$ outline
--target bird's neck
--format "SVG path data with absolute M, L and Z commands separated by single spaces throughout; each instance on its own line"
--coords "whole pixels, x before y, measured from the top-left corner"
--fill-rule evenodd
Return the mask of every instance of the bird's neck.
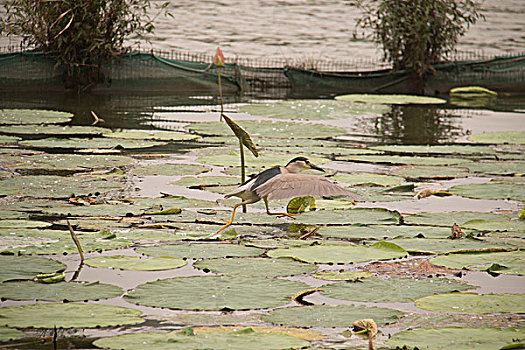
M 282 168 L 282 173 L 298 173 L 303 169 L 297 165 L 293 164 L 290 164 L 285 167 Z

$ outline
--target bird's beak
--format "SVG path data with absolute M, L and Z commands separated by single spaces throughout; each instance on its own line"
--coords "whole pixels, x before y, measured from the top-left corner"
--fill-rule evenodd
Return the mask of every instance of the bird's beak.
M 323 172 L 325 172 L 325 170 L 311 163 L 309 163 L 310 168 L 316 170 Z

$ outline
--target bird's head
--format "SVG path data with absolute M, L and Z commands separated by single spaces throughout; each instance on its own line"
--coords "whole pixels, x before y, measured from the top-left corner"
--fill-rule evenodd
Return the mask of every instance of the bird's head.
M 303 157 L 297 157 L 288 162 L 288 163 L 285 167 L 289 172 L 296 173 L 302 170 L 308 169 L 312 169 L 320 171 L 325 172 L 323 169 L 311 163 L 307 158 Z

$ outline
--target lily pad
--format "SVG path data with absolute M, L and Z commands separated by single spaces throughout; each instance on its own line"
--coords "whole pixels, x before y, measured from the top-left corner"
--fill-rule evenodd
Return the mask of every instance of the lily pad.
M 400 220 L 401 216 L 398 212 L 380 208 L 354 208 L 356 209 L 338 210 L 327 210 L 304 213 L 296 217 L 295 223 L 314 225 L 337 225 L 360 224 L 398 224 Z
M 523 341 L 525 338 L 525 330 L 489 328 L 448 327 L 443 328 L 423 329 L 419 329 L 399 332 L 385 342 L 390 346 L 401 348 L 405 346 L 410 348 L 415 347 L 420 349 L 437 350 L 451 349 L 460 350 L 469 350 L 473 349 L 482 350 L 490 350 L 503 348 L 503 346 L 513 344 L 516 340 Z
M 282 119 L 305 120 L 343 119 L 357 116 L 382 114 L 390 111 L 389 106 L 379 105 L 367 105 L 355 103 L 344 103 L 337 100 L 289 100 L 272 103 L 262 103 L 245 105 L 239 107 L 239 111 L 251 114 L 265 117 Z
M 35 124 L 55 124 L 66 123 L 72 120 L 73 114 L 66 112 L 64 112 L 49 110 L 15 109 L 2 109 L 0 112 L 0 125 Z
M 0 308 L 0 324 L 10 327 L 27 328 L 69 328 L 83 328 L 108 327 L 122 325 L 132 325 L 140 323 L 144 321 L 140 316 L 141 312 L 137 310 L 117 306 L 94 304 L 62 303 L 38 303 L 34 305 L 9 306 Z
M 425 278 L 419 279 L 404 277 L 396 277 L 384 278 L 374 277 L 352 282 L 336 283 L 324 286 L 321 293 L 330 297 L 338 299 L 357 301 L 380 302 L 411 302 L 423 296 L 442 293 L 465 290 L 475 288 L 463 282 L 442 278 Z
M 472 160 L 461 158 L 430 157 L 410 156 L 386 155 L 350 155 L 348 156 L 344 156 L 339 159 L 355 162 L 375 163 L 384 164 L 397 164 L 404 165 L 402 164 L 421 165 L 459 165 L 463 166 L 472 162 Z
M 15 329 L 6 328 L 4 327 L 0 327 L 0 342 L 7 342 L 12 341 L 16 339 L 24 337 L 24 333 Z
M 100 193 L 106 193 L 112 190 L 120 189 L 124 185 L 115 181 L 110 181 L 94 176 L 71 176 L 67 177 L 55 176 L 30 176 L 18 176 L 11 178 L 0 180 L 0 196 L 15 195 L 23 197 L 42 198 L 69 198 L 74 193 L 76 196 Z
M 446 100 L 438 98 L 432 97 L 411 95 L 393 94 L 350 94 L 337 96 L 336 95 L 335 99 L 344 101 L 360 103 L 385 104 L 396 104 L 400 105 L 413 104 L 442 104 L 446 103 Z
M 141 140 L 148 140 L 171 141 L 182 141 L 193 140 L 199 138 L 198 136 L 180 132 L 163 131 L 153 130 L 125 130 L 127 131 L 111 132 L 105 132 L 102 136 L 110 138 L 126 139 Z
M 240 276 L 251 277 L 255 276 L 268 277 L 275 277 L 297 275 L 315 271 L 317 268 L 314 266 L 298 262 L 291 259 L 246 258 L 235 258 L 233 259 L 212 259 L 202 260 L 194 263 L 194 267 L 204 270 L 208 270 L 214 273 L 235 276 Z
M 453 269 L 464 269 L 478 271 L 488 271 L 496 273 L 519 275 L 525 275 L 525 251 L 520 250 L 521 251 L 487 253 L 481 254 L 451 254 L 444 256 L 440 256 L 430 259 L 430 263 L 437 265 Z
M 379 325 L 393 323 L 404 314 L 399 311 L 386 308 L 372 307 L 368 307 L 361 305 L 339 305 L 335 306 L 323 305 L 314 305 L 303 307 L 291 307 L 272 310 L 269 315 L 262 316 L 263 320 L 274 324 L 298 327 L 337 327 L 346 328 L 350 326 L 354 321 L 366 318 L 372 318 Z
M 281 142 L 281 145 L 269 146 L 264 146 L 263 149 L 273 153 L 277 152 L 280 153 L 289 154 L 293 156 L 299 154 L 306 154 L 310 155 L 312 154 L 321 155 L 325 157 L 352 155 L 375 154 L 380 154 L 381 152 L 374 150 L 363 148 L 353 148 L 341 146 L 330 146 L 324 145 L 314 146 L 307 143 L 314 140 L 305 140 L 301 139 L 295 141 L 303 141 L 305 142 L 304 146 L 290 146 Z M 284 141 L 277 139 L 270 139 L 277 144 L 277 141 Z
M 471 164 L 465 165 L 469 170 L 475 173 L 482 173 L 494 175 L 525 175 L 525 162 L 518 162 L 504 161 L 502 162 L 478 162 Z
M 0 223 L 0 229 L 4 229 L 25 228 L 45 228 L 51 226 L 52 224 L 48 222 L 43 221 L 29 220 L 1 220 Z
M 160 242 L 169 241 L 174 241 L 182 239 L 180 235 L 177 235 L 176 230 L 170 229 L 135 229 L 125 232 L 119 232 L 115 233 L 118 238 L 128 239 L 142 241 L 156 241 Z
M 395 176 L 376 174 L 353 174 L 351 175 L 334 175 L 333 179 L 340 182 L 352 185 L 365 185 L 388 186 L 395 186 L 400 184 L 404 182 L 404 178 Z
M 20 137 L 12 136 L 0 135 L 0 144 L 8 144 L 15 143 L 21 139 Z
M 184 266 L 187 262 L 179 258 L 165 257 L 159 257 L 143 258 L 132 256 L 114 255 L 116 256 L 106 256 L 87 259 L 85 261 L 86 264 L 93 267 L 104 268 L 110 268 L 126 270 L 143 271 L 154 271 L 174 269 Z
M 108 284 L 96 283 L 70 282 L 64 282 L 47 284 L 29 281 L 21 282 L 9 282 L 0 284 L 0 294 L 2 298 L 14 300 L 34 300 L 61 301 L 65 300 L 72 301 L 96 300 L 117 297 L 123 294 L 124 291 L 120 287 Z
M 240 178 L 229 176 L 208 176 L 192 177 L 186 176 L 177 181 L 170 183 L 174 185 L 183 186 L 191 188 L 202 189 L 209 189 L 209 187 L 229 186 L 234 185 L 240 185 Z
M 191 259 L 205 259 L 227 257 L 257 256 L 263 253 L 264 251 L 258 248 L 248 247 L 240 245 L 230 244 L 202 243 L 196 243 L 194 244 L 177 244 L 143 247 L 137 248 L 136 251 L 142 254 L 158 257 L 193 258 Z
M 3 266 L 0 270 L 0 282 L 12 280 L 26 280 L 33 279 L 37 274 L 44 273 L 51 273 L 59 271 L 63 271 L 66 267 L 64 264 L 55 260 L 47 258 L 24 256 L 4 255 L 0 255 L 0 266 Z
M 508 217 L 498 214 L 481 212 L 461 211 L 456 212 L 438 213 L 422 213 L 405 216 L 404 219 L 405 223 L 415 225 L 421 225 L 444 226 L 451 227 L 455 223 L 461 226 L 467 222 L 473 220 L 500 221 L 504 221 L 508 220 Z
M 296 139 L 307 138 L 318 139 L 331 138 L 346 134 L 344 129 L 333 126 L 321 124 L 302 124 L 290 122 L 278 122 L 258 121 L 246 120 L 239 123 L 241 127 L 249 133 L 256 144 L 258 138 L 272 138 L 287 139 L 292 138 Z M 230 135 L 232 132 L 225 123 L 215 122 L 194 123 L 186 128 L 189 130 L 200 135 Z
M 393 174 L 405 177 L 409 179 L 439 179 L 458 178 L 465 177 L 469 176 L 469 170 L 465 168 L 450 167 L 436 166 L 406 166 L 399 168 L 392 171 Z M 468 167 L 473 164 L 479 164 L 477 163 L 470 164 L 466 166 Z
M 438 254 L 458 252 L 488 252 L 492 251 L 513 250 L 517 248 L 515 246 L 501 242 L 493 242 L 489 239 L 481 240 L 472 239 L 468 238 L 451 240 L 446 238 L 438 239 L 412 238 L 402 238 L 389 241 L 402 247 L 411 253 L 420 254 Z
M 108 138 L 94 138 L 90 139 L 80 138 L 70 138 L 66 139 L 60 138 L 44 138 L 46 139 L 27 140 L 19 142 L 21 145 L 38 148 L 50 148 L 73 149 L 85 149 L 108 148 L 118 148 L 131 149 L 148 148 L 156 146 L 165 145 L 167 142 L 139 140 L 122 139 Z
M 135 168 L 131 170 L 130 174 L 138 176 L 167 175 L 165 176 L 188 175 L 196 175 L 205 172 L 209 171 L 209 168 L 200 165 L 180 164 L 165 163 L 161 164 L 150 164 L 146 166 Z
M 109 129 L 91 126 L 70 126 L 48 125 L 11 125 L 9 126 L 0 126 L 0 133 L 4 134 L 19 135 L 58 135 L 63 136 L 72 135 L 85 135 L 96 136 L 101 135 Z M 22 144 L 29 140 L 19 142 Z
M 281 257 L 289 257 L 301 261 L 312 263 L 339 263 L 344 264 L 369 261 L 374 260 L 387 260 L 404 257 L 408 255 L 406 251 L 400 247 L 394 244 L 381 244 L 385 242 L 381 242 L 370 247 L 354 245 L 321 245 L 283 248 L 279 248 L 268 252 L 267 255 L 274 258 Z
M 426 310 L 443 312 L 476 313 L 514 313 L 521 314 L 525 313 L 525 294 L 487 294 L 465 293 L 445 293 L 421 298 L 416 300 L 416 306 Z
M 248 155 L 245 159 L 245 163 L 247 167 L 260 168 L 269 168 L 275 166 L 283 166 L 291 159 L 281 154 L 265 153 L 256 158 Z M 217 154 L 200 157 L 196 160 L 203 163 L 218 166 L 231 166 L 240 167 L 240 159 L 239 154 L 235 152 L 232 152 L 228 154 Z M 316 157 L 309 157 L 309 160 L 313 163 L 317 165 L 323 164 L 329 162 L 329 159 Z
M 498 232 L 505 231 L 517 231 L 525 232 L 525 222 L 516 220 L 511 221 L 505 220 L 507 221 L 498 221 L 476 220 L 471 220 L 463 224 L 463 228 L 469 228 L 474 229 L 480 231 L 500 231 Z
M 452 193 L 460 196 L 479 199 L 504 199 L 520 201 L 525 201 L 525 186 L 521 186 L 507 183 L 483 183 L 481 184 L 470 184 L 453 186 L 448 190 Z
M 102 216 L 133 216 L 142 215 L 146 209 L 143 206 L 120 203 L 116 204 L 97 204 L 81 206 L 65 204 L 46 208 L 42 210 L 43 213 L 57 216 L 68 217 Z
M 432 227 L 418 226 L 396 225 L 376 225 L 358 226 L 352 225 L 350 226 L 333 226 L 323 227 L 317 232 L 324 237 L 330 237 L 346 239 L 354 239 L 358 238 L 365 239 L 380 239 L 406 237 L 445 238 L 450 235 L 451 229 L 447 227 Z
M 468 137 L 469 140 L 477 143 L 494 144 L 525 144 L 525 131 L 503 131 L 499 132 L 488 132 L 481 134 L 472 135 Z
M 320 272 L 313 274 L 313 277 L 324 280 L 333 281 L 359 281 L 365 278 L 368 278 L 373 276 L 372 272 L 364 271 L 345 271 L 341 272 Z
M 497 152 L 491 148 L 483 146 L 459 145 L 383 145 L 381 146 L 374 146 L 369 148 L 371 149 L 386 152 L 398 153 L 421 154 L 447 154 L 470 155 L 491 155 Z
M 242 310 L 268 308 L 280 306 L 289 302 L 292 296 L 306 287 L 303 283 L 298 282 L 260 277 L 200 276 L 182 277 L 160 280 L 139 285 L 124 298 L 130 302 L 142 305 L 175 309 L 204 310 Z
M 262 350 L 297 349 L 309 347 L 309 342 L 292 336 L 280 334 L 269 334 L 251 331 L 241 330 L 232 332 L 216 331 L 203 333 L 187 334 L 183 331 L 165 333 L 138 333 L 121 335 L 113 337 L 97 339 L 94 343 L 97 347 L 112 349 L 141 350 L 148 347 L 160 350 L 169 349 L 182 349 L 186 350 L 195 349 L 247 349 Z

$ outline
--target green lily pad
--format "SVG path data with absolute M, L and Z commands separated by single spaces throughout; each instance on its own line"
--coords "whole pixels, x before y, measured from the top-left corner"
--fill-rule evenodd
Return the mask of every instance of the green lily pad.
M 405 177 L 409 179 L 439 179 L 458 178 L 465 177 L 469 176 L 469 170 L 465 168 L 450 167 L 436 166 L 406 166 L 399 168 L 392 171 L 393 174 Z M 476 163 L 469 163 L 468 167 L 473 164 L 478 164 Z
M 306 287 L 303 283 L 298 282 L 260 277 L 200 276 L 182 277 L 160 280 L 139 285 L 124 298 L 130 302 L 142 305 L 175 309 L 204 310 L 220 310 L 227 309 L 242 310 L 268 308 L 280 306 L 289 302 L 292 296 Z
M 0 135 L 0 144 L 8 144 L 15 143 L 21 139 L 20 137 L 12 136 Z
M 289 100 L 272 103 L 262 103 L 245 105 L 239 107 L 239 111 L 251 114 L 265 117 L 282 119 L 305 120 L 343 119 L 357 116 L 382 114 L 390 111 L 389 106 L 379 105 L 367 105 L 355 103 L 344 103 L 334 100 L 328 100 Z
M 101 193 L 105 193 L 120 188 L 125 184 L 114 181 L 110 181 L 94 176 L 71 176 L 67 177 L 55 176 L 30 176 L 18 176 L 11 178 L 0 180 L 0 196 L 15 195 L 23 197 L 42 198 L 69 198 L 74 194 L 77 196 Z
M 401 217 L 398 212 L 380 208 L 354 208 L 356 209 L 338 210 L 327 210 L 304 213 L 296 217 L 295 223 L 299 224 L 318 225 L 337 225 L 360 224 L 397 224 Z
M 296 246 L 311 245 L 312 241 L 308 240 L 292 239 L 280 239 L 273 238 L 269 239 L 255 239 L 243 241 L 245 245 L 250 246 L 266 249 L 278 248 Z
M 520 231 L 525 232 L 525 222 L 516 220 L 512 221 L 498 221 L 476 220 L 471 220 L 463 224 L 463 228 L 467 228 L 474 229 L 480 231 L 494 231 L 498 232 L 505 231 Z
M 162 257 L 188 258 L 197 259 L 206 259 L 226 257 L 258 256 L 264 252 L 263 250 L 256 248 L 239 245 L 231 244 L 201 243 L 196 243 L 194 244 L 176 244 L 156 246 L 144 247 L 137 248 L 136 251 L 149 256 Z
M 160 257 L 142 258 L 134 256 L 129 256 L 118 255 L 114 256 L 106 256 L 87 259 L 85 261 L 86 264 L 93 267 L 104 268 L 110 268 L 126 270 L 143 271 L 154 271 L 174 269 L 184 266 L 187 262 L 179 258 L 165 257 Z
M 188 187 L 192 188 L 196 188 L 209 189 L 209 187 L 229 186 L 234 185 L 240 185 L 240 178 L 229 176 L 209 176 L 191 177 L 187 176 L 180 179 L 170 184 Z
M 117 297 L 123 294 L 124 291 L 120 287 L 108 284 L 96 283 L 70 282 L 64 282 L 47 284 L 43 283 L 27 281 L 21 282 L 9 282 L 0 284 L 0 294 L 2 298 L 14 300 L 35 300 L 58 301 L 68 300 L 73 301 L 96 300 Z
M 15 329 L 6 328 L 4 327 L 0 327 L 0 342 L 7 342 L 15 340 L 23 337 L 24 333 Z
M 152 164 L 132 169 L 130 174 L 138 176 L 167 175 L 165 176 L 188 175 L 195 175 L 206 172 L 210 169 L 199 165 L 177 164 L 163 163 L 165 164 Z
M 324 280 L 333 281 L 360 281 L 363 279 L 368 278 L 373 276 L 372 272 L 364 271 L 345 271 L 341 272 L 320 272 L 313 274 L 313 277 Z
M 105 132 L 102 136 L 110 138 L 126 139 L 143 140 L 175 141 L 180 141 L 193 140 L 199 138 L 199 136 L 187 134 L 188 133 L 166 131 L 150 130 L 146 131 L 142 130 L 125 130 L 127 131 L 113 132 Z
M 148 148 L 156 146 L 165 145 L 167 142 L 139 140 L 108 138 L 94 138 L 90 139 L 80 138 L 70 138 L 66 139 L 60 138 L 44 138 L 46 139 L 27 140 L 19 142 L 21 145 L 38 148 L 50 148 L 73 149 L 85 149 L 108 148 L 120 148 L 129 149 Z
M 233 259 L 212 259 L 202 260 L 194 263 L 194 267 L 204 270 L 208 270 L 214 273 L 235 276 L 240 276 L 251 277 L 255 276 L 268 277 L 273 277 L 297 275 L 315 271 L 317 268 L 314 266 L 306 264 L 290 259 L 247 258 L 235 258 Z
M 430 157 L 410 156 L 386 155 L 351 155 L 342 157 L 339 159 L 355 162 L 375 163 L 384 164 L 398 164 L 402 165 L 406 164 L 417 165 L 459 165 L 463 166 L 466 164 L 472 163 L 472 160 L 461 158 Z
M 477 143 L 494 144 L 525 144 L 525 131 L 503 131 L 499 132 L 488 132 L 481 134 L 472 135 L 468 137 L 469 140 Z
M 96 136 L 101 135 L 109 129 L 91 126 L 70 126 L 48 125 L 11 125 L 9 126 L 0 126 L 0 133 L 4 134 L 19 135 L 59 135 L 63 136 L 68 135 L 85 135 Z M 24 144 L 31 140 L 27 140 L 25 141 L 21 141 L 20 144 Z M 49 140 L 54 140 L 54 138 L 50 138 Z M 26 145 L 31 145 L 30 142 Z M 31 141 L 37 141 L 36 139 Z
M 337 96 L 334 98 L 337 100 L 360 103 L 385 104 L 397 104 L 401 105 L 412 104 L 442 104 L 446 103 L 446 100 L 438 98 L 432 97 L 411 95 L 393 94 L 350 94 Z
M 66 112 L 47 110 L 16 109 L 2 109 L 0 112 L 0 125 L 33 124 L 57 124 L 66 123 L 72 120 L 73 114 Z
M 452 193 L 460 196 L 479 199 L 504 199 L 520 201 L 525 201 L 525 186 L 521 186 L 507 183 L 482 183 L 480 184 L 470 184 L 453 186 L 448 190 Z
M 291 159 L 281 154 L 277 154 L 265 153 L 256 158 L 248 155 L 245 159 L 245 163 L 247 167 L 260 168 L 269 168 L 275 166 L 283 166 Z M 200 157 L 197 160 L 202 163 L 218 166 L 229 166 L 240 167 L 240 159 L 239 154 L 235 152 L 232 152 L 228 154 L 217 154 Z M 329 162 L 329 159 L 316 157 L 309 157 L 309 160 L 313 163 L 317 165 L 323 164 Z
M 471 164 L 465 165 L 471 172 L 478 173 L 482 173 L 494 175 L 515 175 L 513 174 L 521 175 L 525 175 L 525 162 L 518 162 L 505 161 L 501 162 L 478 162 Z
M 43 213 L 48 214 L 65 217 L 103 216 L 135 216 L 142 215 L 147 208 L 137 205 L 118 203 L 120 204 L 96 204 L 84 206 L 81 206 L 66 204 L 46 208 L 42 210 Z
M 404 314 L 399 311 L 386 308 L 372 307 L 368 307 L 361 305 L 339 305 L 335 306 L 323 305 L 315 305 L 303 307 L 291 307 L 272 310 L 269 315 L 262 316 L 263 320 L 274 324 L 298 327 L 337 327 L 346 328 L 355 321 L 362 319 L 372 318 L 379 325 L 393 323 Z
M 470 238 L 450 240 L 446 238 L 436 239 L 414 238 L 401 238 L 389 241 L 402 247 L 411 253 L 420 254 L 438 254 L 458 252 L 484 252 L 507 250 L 513 250 L 517 247 L 503 242 L 493 242 L 488 239 L 484 240 L 468 239 Z
M 218 331 L 201 333 L 189 334 L 183 332 L 143 333 L 138 333 L 121 335 L 113 337 L 97 339 L 93 344 L 99 347 L 111 349 L 140 350 L 149 347 L 160 350 L 169 349 L 177 350 L 178 349 L 188 350 L 193 349 L 247 349 L 262 350 L 297 349 L 309 347 L 309 342 L 292 336 L 280 334 L 267 334 L 259 332 L 241 330 L 230 332 Z
M 151 211 L 157 210 L 166 209 L 177 207 L 182 208 L 206 208 L 210 206 L 216 206 L 216 203 L 214 202 L 203 200 L 188 198 L 181 196 L 171 196 L 167 197 L 158 198 L 138 197 L 133 197 L 134 205 L 138 206 L 142 208 L 146 208 L 151 209 Z
M 405 216 L 404 219 L 405 223 L 415 225 L 421 225 L 444 226 L 451 227 L 455 223 L 461 226 L 467 222 L 473 220 L 500 221 L 504 221 L 508 220 L 508 217 L 498 214 L 481 212 L 461 211 L 456 212 L 436 213 L 422 213 Z
M 66 267 L 63 263 L 52 259 L 36 257 L 7 255 L 0 255 L 0 266 L 3 266 L 0 270 L 0 282 L 12 280 L 24 280 L 33 279 L 37 274 L 44 273 L 51 273 L 59 271 L 63 271 Z
M 431 311 L 469 313 L 508 313 L 521 314 L 525 313 L 525 294 L 487 294 L 465 293 L 447 293 L 423 297 L 416 300 L 416 306 L 423 309 Z
M 132 325 L 140 323 L 144 321 L 140 316 L 141 312 L 133 309 L 115 306 L 94 304 L 62 303 L 38 303 L 34 305 L 9 306 L 0 308 L 0 324 L 10 327 L 27 328 L 69 328 L 83 328 L 108 327 L 122 325 Z
M 453 269 L 464 269 L 478 271 L 484 271 L 489 270 L 490 272 L 506 274 L 521 275 L 525 275 L 525 251 L 520 250 L 521 251 L 487 253 L 481 254 L 451 254 L 444 256 L 440 256 L 430 259 L 430 263 L 437 265 Z
M 181 240 L 181 236 L 177 234 L 176 230 L 170 229 L 134 229 L 127 232 L 117 232 L 116 235 L 119 238 L 129 239 L 133 240 L 144 241 L 156 241 L 160 242 Z
M 318 139 L 331 138 L 346 134 L 346 130 L 334 126 L 319 124 L 302 124 L 290 122 L 274 122 L 246 120 L 239 123 L 241 127 L 249 133 L 256 144 L 258 138 L 272 138 L 287 139 L 292 138 L 296 139 L 307 138 Z M 196 123 L 186 127 L 187 129 L 200 135 L 216 135 L 220 136 L 233 134 L 225 123 L 215 122 L 204 122 L 202 123 Z
M 380 242 L 370 247 L 354 245 L 322 245 L 308 246 L 284 248 L 280 248 L 267 252 L 267 255 L 274 258 L 283 257 L 289 257 L 301 261 L 312 263 L 339 263 L 344 264 L 369 261 L 374 260 L 387 260 L 404 257 L 408 255 L 406 251 L 400 247 L 394 244 L 381 244 L 386 242 L 384 242 Z
M 382 239 L 388 238 L 411 237 L 440 238 L 445 238 L 450 235 L 451 229 L 447 227 L 405 226 L 407 225 L 379 225 L 353 226 L 333 226 L 323 227 L 317 232 L 324 237 L 330 237 L 346 239 L 354 239 L 358 238 L 373 239 Z
M 395 186 L 400 184 L 404 182 L 404 178 L 393 176 L 388 175 L 372 174 L 354 174 L 350 175 L 334 175 L 333 179 L 340 182 L 352 185 L 365 185 L 388 186 Z
M 390 346 L 401 348 L 405 346 L 410 348 L 415 347 L 420 349 L 437 350 L 451 349 L 460 350 L 469 350 L 473 349 L 482 350 L 488 350 L 499 349 L 506 345 L 514 344 L 516 340 L 524 341 L 525 337 L 525 330 L 489 328 L 448 327 L 443 328 L 423 329 L 419 329 L 399 332 L 385 342 Z
M 326 157 L 338 156 L 372 154 L 380 154 L 381 152 L 374 150 L 363 148 L 354 148 L 339 146 L 328 146 L 324 145 L 314 146 L 306 142 L 315 141 L 313 140 L 308 140 L 300 139 L 294 141 L 303 141 L 305 142 L 304 146 L 291 146 L 284 144 L 272 146 L 264 146 L 263 150 L 274 153 L 282 153 L 294 156 L 298 154 L 307 154 L 309 155 L 314 154 Z M 273 141 L 281 141 L 285 141 L 278 139 L 270 139 Z
M 406 277 L 398 277 L 382 278 L 374 277 L 352 282 L 336 283 L 324 286 L 321 293 L 330 297 L 338 299 L 357 301 L 380 302 L 411 302 L 423 296 L 442 293 L 472 289 L 472 286 L 460 281 L 442 278 L 426 278 L 418 279 Z
M 25 228 L 45 228 L 51 226 L 52 224 L 48 222 L 43 221 L 29 220 L 1 220 L 0 223 L 0 229 L 4 229 Z
M 491 155 L 497 152 L 491 148 L 483 146 L 457 145 L 385 145 L 380 146 L 374 146 L 369 148 L 371 149 L 386 152 L 398 153 L 421 154 L 448 154 L 471 155 Z

